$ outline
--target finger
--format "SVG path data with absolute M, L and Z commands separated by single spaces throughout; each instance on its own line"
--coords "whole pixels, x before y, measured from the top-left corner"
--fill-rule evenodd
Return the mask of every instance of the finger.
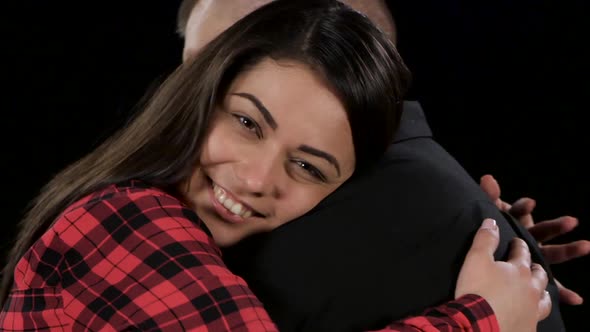
M 501 200 L 497 200 L 499 201 L 495 203 L 499 208 L 501 211 L 509 213 L 510 210 L 512 206 L 508 203 Z
M 500 190 L 499 183 L 490 175 L 485 175 L 480 178 L 480 185 L 481 189 L 485 192 L 498 209 L 505 212 L 509 212 L 511 205 L 501 200 L 500 196 L 501 192 Z
M 551 311 L 552 303 L 551 298 L 548 292 L 543 290 L 543 294 L 539 302 L 538 311 L 538 321 L 540 321 L 548 317 Z
M 469 255 L 480 253 L 482 253 L 494 260 L 493 256 L 499 244 L 499 239 L 498 228 L 494 219 L 487 218 L 483 222 L 481 226 L 475 235 L 472 244 L 471 248 L 468 254 Z
M 548 284 L 548 276 L 546 272 L 540 264 L 534 263 L 530 265 L 531 273 L 535 287 L 540 291 L 545 290 Z
M 520 218 L 524 216 L 532 214 L 533 211 L 536 205 L 535 199 L 534 201 L 533 199 L 526 197 L 518 199 L 516 202 L 515 201 L 512 205 L 510 209 L 510 214 L 517 218 Z
M 583 304 L 583 298 L 577 293 L 565 287 L 556 279 L 554 279 L 558 287 L 560 301 L 565 304 L 570 305 L 579 305 Z
M 508 262 L 516 265 L 520 265 L 526 268 L 526 269 L 530 269 L 531 263 L 531 258 L 530 251 L 525 241 L 519 238 L 513 238 L 511 242 L 511 247 L 508 258 Z
M 586 240 L 580 240 L 565 244 L 548 245 L 544 245 L 540 248 L 541 252 L 549 264 L 557 264 L 569 261 L 576 258 L 588 255 L 590 254 L 590 241 Z
M 480 186 L 481 188 L 488 196 L 494 202 L 500 199 L 500 188 L 498 182 L 494 179 L 492 175 L 487 174 L 487 175 L 482 176 L 480 179 Z
M 543 221 L 528 227 L 525 226 L 534 238 L 540 243 L 548 241 L 554 238 L 567 233 L 573 230 L 578 224 L 578 219 L 568 216 L 563 216 L 555 219 Z
M 539 314 L 538 319 L 541 320 L 547 317 L 551 310 L 551 301 L 550 294 L 545 290 L 548 284 L 548 277 L 546 271 L 542 267 L 542 266 L 536 263 L 532 263 L 530 268 L 531 270 L 532 282 L 536 289 L 542 294 L 539 302 L 538 313 Z
M 520 225 L 521 225 L 527 230 L 535 226 L 534 220 L 532 214 L 527 214 L 519 217 L 517 217 L 517 219 Z

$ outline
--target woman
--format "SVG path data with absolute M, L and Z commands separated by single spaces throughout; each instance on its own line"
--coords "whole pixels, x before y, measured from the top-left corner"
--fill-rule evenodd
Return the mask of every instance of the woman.
M 99 330 L 189 330 L 193 329 L 270 331 L 276 329 L 258 301 L 240 278 L 228 271 L 220 257 L 218 246 L 228 246 L 256 232 L 269 231 L 307 212 L 355 173 L 370 166 L 388 146 L 397 126 L 407 72 L 393 46 L 368 20 L 334 1 L 278 1 L 253 12 L 214 40 L 194 59 L 179 67 L 163 84 L 145 108 L 129 124 L 94 151 L 56 176 L 44 189 L 22 223 L 22 229 L 5 271 L 1 296 L 3 308 L 0 324 L 4 330 L 44 329 Z M 531 273 L 528 251 L 516 248 L 513 262 L 489 267 L 496 276 L 480 275 L 476 259 L 468 257 L 457 286 L 457 301 L 438 307 L 427 316 L 410 318 L 384 329 L 391 331 L 423 328 L 469 329 L 476 325 L 483 330 L 498 331 L 518 327 L 530 327 L 547 312 L 547 296 L 541 295 L 547 276 L 534 265 Z M 511 306 L 496 295 L 499 277 L 519 277 L 513 284 L 529 286 L 509 289 L 525 300 L 516 303 L 535 313 L 524 318 L 510 316 Z M 496 234 L 493 226 L 486 226 L 491 232 L 481 232 L 480 252 L 487 234 Z M 526 271 L 515 276 L 514 264 L 526 265 Z

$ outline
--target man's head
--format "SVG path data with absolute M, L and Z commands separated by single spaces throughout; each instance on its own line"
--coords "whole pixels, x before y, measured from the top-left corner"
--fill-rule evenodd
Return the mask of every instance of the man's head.
M 183 0 L 179 9 L 177 19 L 177 31 L 184 39 L 183 61 L 191 56 L 222 32 L 249 13 L 274 0 Z M 383 0 L 340 0 L 359 12 L 363 13 L 395 42 L 396 35 L 393 19 Z

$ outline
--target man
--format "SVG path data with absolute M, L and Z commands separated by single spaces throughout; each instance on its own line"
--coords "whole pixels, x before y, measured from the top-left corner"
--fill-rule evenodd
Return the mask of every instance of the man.
M 418 103 L 408 101 L 400 130 L 395 142 L 378 167 L 344 186 L 307 215 L 267 235 L 259 236 L 226 252 L 226 258 L 235 271 L 242 274 L 266 306 L 281 330 L 340 331 L 376 328 L 393 319 L 418 312 L 424 308 L 452 298 L 456 277 L 471 238 L 484 216 L 496 219 L 500 227 L 502 242 L 496 256 L 502 259 L 512 236 L 521 236 L 530 244 L 534 260 L 549 268 L 542 256 L 557 252 L 574 252 L 568 258 L 589 253 L 588 242 L 578 242 L 565 247 L 538 247 L 534 238 L 521 226 L 496 208 L 495 203 L 505 212 L 512 212 L 532 232 L 538 234 L 547 228 L 548 222 L 531 224 L 532 200 L 518 200 L 512 207 L 500 200 L 499 187 L 491 177 L 484 177 L 481 184 L 488 197 L 453 158 L 435 142 Z M 184 60 L 237 20 L 270 0 L 185 0 L 179 12 L 179 30 L 185 37 Z M 394 39 L 396 35 L 395 26 L 384 1 L 343 1 L 363 12 Z M 564 331 L 558 306 L 554 304 L 551 316 L 539 324 L 539 331 Z M 558 287 L 566 303 L 576 304 L 582 300 L 574 293 L 560 286 L 552 278 L 548 288 L 556 304 Z M 563 217 L 551 222 L 569 230 L 574 226 L 575 220 Z

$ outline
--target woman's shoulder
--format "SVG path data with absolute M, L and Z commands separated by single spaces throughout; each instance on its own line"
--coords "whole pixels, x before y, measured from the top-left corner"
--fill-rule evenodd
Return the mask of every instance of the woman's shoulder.
M 107 202 L 122 202 L 126 201 L 141 202 L 153 202 L 149 198 L 157 198 L 165 201 L 169 204 L 180 205 L 184 205 L 180 200 L 162 189 L 139 180 L 131 180 L 109 185 L 108 185 L 89 194 L 72 204 L 63 213 L 68 214 L 75 210 L 87 208 Z
M 162 233 L 169 233 L 175 236 L 182 236 L 181 233 L 188 234 L 196 240 L 210 244 L 214 247 L 210 232 L 193 210 L 176 197 L 164 190 L 141 181 L 132 180 L 122 183 L 113 184 L 92 193 L 83 198 L 66 209 L 56 222 L 53 228 L 67 243 L 69 239 L 76 241 L 82 237 L 92 236 L 96 241 L 100 241 L 99 237 L 112 237 L 119 243 L 129 237 L 144 238 L 149 238 Z

